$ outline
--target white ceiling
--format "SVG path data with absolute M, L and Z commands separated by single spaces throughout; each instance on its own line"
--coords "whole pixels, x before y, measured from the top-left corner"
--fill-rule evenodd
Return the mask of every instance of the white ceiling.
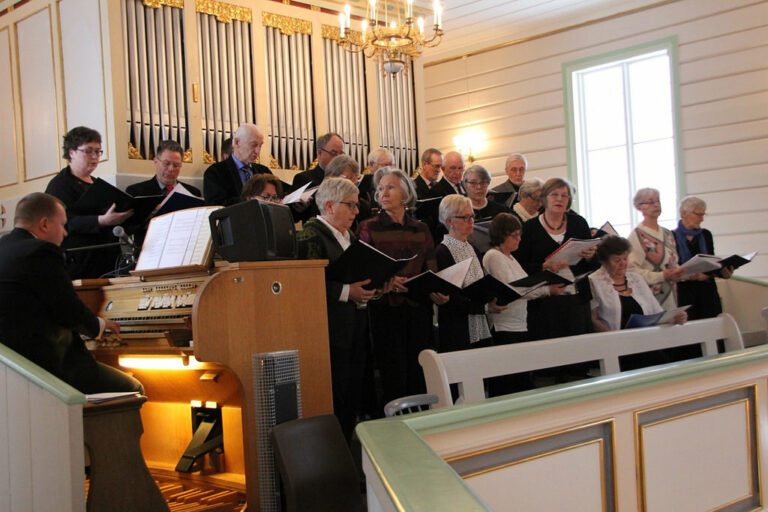
M 456 56 L 487 47 L 537 35 L 658 3 L 661 0 L 443 0 L 445 11 L 443 17 L 445 35 L 441 45 L 424 53 L 425 62 Z

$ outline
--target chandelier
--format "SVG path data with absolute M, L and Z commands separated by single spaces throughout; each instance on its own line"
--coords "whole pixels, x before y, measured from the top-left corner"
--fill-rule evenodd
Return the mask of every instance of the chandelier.
M 383 0 L 380 14 L 376 0 L 368 0 L 366 18 L 361 23 L 361 32 L 351 31 L 351 9 L 348 3 L 344 6 L 344 13 L 339 13 L 339 44 L 348 51 L 356 53 L 363 52 L 365 56 L 379 62 L 383 72 L 396 74 L 405 69 L 407 73 L 411 60 L 421 55 L 425 48 L 437 46 L 441 41 L 443 35 L 442 22 L 442 9 L 438 0 L 434 0 L 432 19 L 433 23 L 430 35 L 425 32 L 424 18 L 420 16 L 415 20 L 413 14 L 413 0 L 406 0 L 403 6 L 395 4 L 394 9 L 390 9 L 388 0 Z

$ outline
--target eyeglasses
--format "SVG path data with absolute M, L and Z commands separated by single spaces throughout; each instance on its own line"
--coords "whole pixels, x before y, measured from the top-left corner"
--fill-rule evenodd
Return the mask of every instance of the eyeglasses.
M 461 216 L 457 215 L 452 218 L 456 219 L 460 219 L 466 222 L 474 221 L 474 215 L 472 214 L 468 214 L 470 215 L 465 215 Z
M 564 193 L 566 194 L 556 193 L 551 193 L 547 196 L 556 199 L 568 199 L 571 197 L 570 194 Z
M 661 204 L 660 200 L 656 199 L 658 200 L 652 200 L 644 201 L 637 203 L 640 205 L 652 205 Z
M 178 162 L 173 162 L 161 160 L 159 162 L 161 163 L 163 167 L 176 169 L 180 169 L 182 167 L 182 163 Z
M 273 202 L 277 202 L 280 200 L 280 196 L 276 194 L 265 194 L 263 195 L 258 195 L 257 197 L 265 201 Z
M 360 203 L 356 202 L 349 202 L 339 201 L 339 204 L 342 204 L 346 206 L 350 209 L 359 211 L 360 207 Z
M 469 180 L 465 180 L 464 183 L 474 186 L 482 186 L 487 185 L 490 183 L 486 181 Z
M 86 148 L 77 148 L 76 151 L 81 152 L 88 156 L 99 156 L 103 155 L 104 151 L 100 149 Z
M 319 151 L 322 151 L 327 153 L 333 157 L 335 157 L 344 154 L 343 151 L 339 151 L 335 150 L 331 151 L 327 150 L 324 148 L 320 148 Z

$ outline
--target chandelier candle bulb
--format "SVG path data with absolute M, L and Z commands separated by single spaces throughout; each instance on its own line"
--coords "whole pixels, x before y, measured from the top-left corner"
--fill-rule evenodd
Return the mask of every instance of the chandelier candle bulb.
M 376 0 L 370 0 L 369 2 L 370 14 L 370 18 L 374 23 L 371 25 L 375 25 L 376 19 L 377 21 L 376 5 Z
M 406 5 L 406 18 L 410 19 L 413 15 L 413 0 L 407 0 Z
M 419 34 L 422 35 L 424 34 L 424 20 L 421 16 L 417 18 L 417 25 Z
M 345 18 L 344 14 L 340 13 L 339 16 L 340 33 L 340 37 L 343 38 L 345 37 Z
M 349 4 L 346 4 L 344 8 L 345 19 L 346 21 L 346 26 L 347 28 L 351 28 L 351 8 Z

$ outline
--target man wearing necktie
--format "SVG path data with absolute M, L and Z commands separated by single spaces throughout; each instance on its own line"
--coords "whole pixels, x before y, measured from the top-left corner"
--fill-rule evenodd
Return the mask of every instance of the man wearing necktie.
M 442 197 L 452 194 L 460 194 L 466 196 L 466 192 L 463 187 L 462 181 L 464 170 L 464 164 L 462 155 L 454 150 L 445 154 L 443 158 L 443 178 L 435 185 L 431 189 L 431 197 Z
M 245 123 L 238 128 L 233 137 L 232 146 L 232 154 L 226 159 L 212 165 L 204 172 L 204 197 L 206 205 L 219 205 L 228 206 L 240 202 L 243 184 L 254 175 L 261 174 L 273 174 L 266 166 L 255 163 L 259 156 L 264 140 L 264 135 L 255 124 Z
M 192 194 L 198 197 L 203 197 L 199 189 L 186 183 L 179 182 L 178 179 L 182 166 L 183 152 L 183 148 L 178 142 L 171 140 L 161 141 L 157 148 L 153 162 L 155 167 L 155 176 L 145 181 L 131 185 L 126 190 L 127 193 L 135 197 L 140 196 L 148 196 L 161 194 L 166 195 L 179 183 Z

